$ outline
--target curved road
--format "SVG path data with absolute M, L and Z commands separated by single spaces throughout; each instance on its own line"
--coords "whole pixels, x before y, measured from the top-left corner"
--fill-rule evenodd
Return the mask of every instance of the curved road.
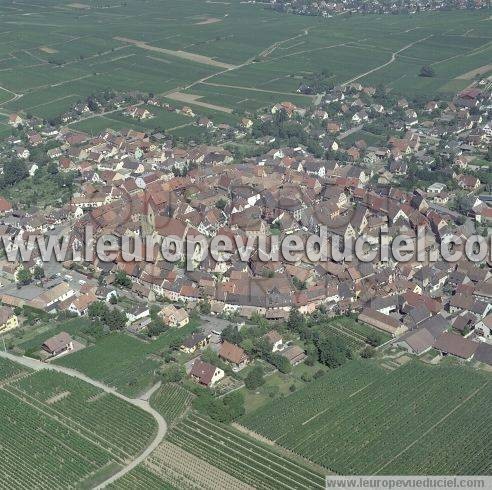
M 38 371 L 44 369 L 55 371 L 77 378 L 121 399 L 145 411 L 154 417 L 158 425 L 158 430 L 154 439 L 145 450 L 130 463 L 115 474 L 97 486 L 96 489 L 101 489 L 112 483 L 133 469 L 145 460 L 159 445 L 167 432 L 167 423 L 161 415 L 151 407 L 148 401 L 151 394 L 160 386 L 160 382 L 139 399 L 133 399 L 125 396 L 118 392 L 113 388 L 91 378 L 76 370 L 60 366 L 44 363 L 35 359 L 16 356 L 9 353 L 0 351 L 0 356 L 23 365 L 33 370 Z

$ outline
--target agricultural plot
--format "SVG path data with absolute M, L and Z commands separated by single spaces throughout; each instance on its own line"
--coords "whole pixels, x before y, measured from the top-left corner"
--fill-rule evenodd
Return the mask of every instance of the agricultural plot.
M 354 361 L 282 400 L 267 405 L 244 417 L 241 422 L 246 427 L 307 458 L 333 471 L 343 474 L 488 474 L 491 466 L 490 459 L 485 457 L 492 450 L 490 414 L 485 413 L 492 400 L 489 375 L 475 372 L 462 367 L 442 366 L 427 366 L 413 361 L 393 371 L 385 373 L 373 362 Z M 449 435 L 456 433 L 463 434 L 462 438 Z
M 356 78 L 366 84 L 384 83 L 397 91 L 431 94 L 440 91 L 447 93 L 468 83 L 463 75 L 491 63 L 490 18 L 486 11 L 459 11 L 421 14 L 409 16 L 340 16 L 330 19 L 280 14 L 245 2 L 204 2 L 196 0 L 168 1 L 165 6 L 159 0 L 149 0 L 144 7 L 136 0 L 121 3 L 111 2 L 110 8 L 92 2 L 87 9 L 74 8 L 59 0 L 16 7 L 0 6 L 0 106 L 6 111 L 22 111 L 46 118 L 52 118 L 67 110 L 73 103 L 93 93 L 109 88 L 122 91 L 139 90 L 163 96 L 176 91 L 203 96 L 200 102 L 251 111 L 290 97 L 300 106 L 305 101 L 295 91 L 305 73 L 329 70 L 335 83 L 343 83 Z M 436 73 L 435 77 L 426 79 L 418 76 L 420 66 L 431 63 Z
M 142 464 L 109 487 L 114 490 L 139 489 L 169 489 L 174 488 L 200 490 L 214 490 L 218 488 L 241 490 L 247 490 L 252 488 L 234 477 L 184 450 L 165 440 Z
M 169 425 L 184 413 L 191 404 L 194 395 L 178 384 L 169 383 L 160 387 L 152 396 L 150 400 L 151 406 L 161 414 Z
M 390 335 L 375 329 L 368 325 L 358 322 L 351 318 L 345 317 L 337 317 L 316 326 L 320 333 L 339 339 L 353 350 L 357 351 L 368 345 L 380 345 L 391 339 Z
M 188 326 L 180 329 L 170 329 L 153 342 L 146 342 L 125 334 L 117 333 L 102 337 L 92 346 L 54 361 L 58 364 L 76 369 L 94 379 L 98 379 L 108 385 L 116 388 L 127 396 L 136 396 L 150 387 L 153 381 L 155 370 L 160 364 L 155 354 L 168 347 L 170 342 L 178 338 L 185 338 L 195 327 L 192 321 Z
M 292 459 L 230 427 L 216 423 L 199 415 L 192 415 L 181 422 L 172 430 L 169 436 L 170 441 L 184 450 L 206 461 L 247 484 L 259 489 L 312 488 L 324 488 L 324 477 L 306 466 Z
M 18 489 L 45 486 L 51 488 L 65 488 L 88 485 L 102 474 L 110 473 L 134 457 L 147 445 L 155 430 L 155 423 L 151 416 L 141 410 L 78 380 L 61 374 L 43 371 L 30 373 L 12 362 L 0 359 L 0 370 L 2 381 L 0 385 L 0 415 L 2 422 L 0 433 L 0 444 L 2 448 L 2 481 L 7 488 Z M 27 374 L 21 376 L 11 376 L 20 370 Z

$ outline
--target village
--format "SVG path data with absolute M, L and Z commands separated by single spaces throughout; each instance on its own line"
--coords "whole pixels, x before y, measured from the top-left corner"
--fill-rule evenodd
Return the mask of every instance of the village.
M 26 242 L 34 236 L 67 234 L 73 252 L 84 244 L 84 227 L 93 226 L 95 236 L 110 235 L 122 238 L 176 236 L 183 241 L 196 235 L 237 237 L 286 236 L 295 233 L 305 238 L 326 226 L 331 237 L 354 238 L 363 235 L 375 240 L 383 229 L 392 237 L 402 233 L 415 237 L 419 226 L 424 228 L 426 251 L 436 250 L 451 234 L 466 238 L 476 234 L 488 237 L 492 215 L 492 198 L 490 194 L 491 135 L 491 92 L 488 80 L 478 80 L 451 100 L 406 100 L 381 89 L 354 83 L 327 90 L 312 109 L 300 108 L 287 101 L 242 118 L 238 127 L 215 123 L 185 106 L 177 110 L 153 97 L 133 94 L 125 114 L 138 119 L 152 118 L 152 106 L 181 111 L 209 130 L 213 144 L 190 142 L 179 145 L 164 133 L 132 130 L 106 130 L 94 136 L 66 127 L 67 117 L 58 126 L 19 114 L 10 115 L 11 134 L 2 150 L 24 166 L 23 176 L 4 167 L 4 185 L 13 187 L 47 169 L 53 178 L 70 176 L 71 195 L 59 206 L 35 207 L 19 200 L 15 205 L 1 197 L 2 235 L 12 243 Z M 237 388 L 237 373 L 257 358 L 283 372 L 308 360 L 323 356 L 314 353 L 305 330 L 322 320 L 351 318 L 349 327 L 341 327 L 346 336 L 357 335 L 358 325 L 381 336 L 372 343 L 365 338 L 363 355 L 374 356 L 373 348 L 385 344 L 421 357 L 429 352 L 490 366 L 492 362 L 492 318 L 490 262 L 472 263 L 464 257 L 458 262 L 383 261 L 311 262 L 303 255 L 296 261 L 261 261 L 258 247 L 246 262 L 236 250 L 225 262 L 208 257 L 190 270 L 184 259 L 172 264 L 159 253 L 124 261 L 120 253 L 115 260 L 43 262 L 36 248 L 28 261 L 9 261 L 4 251 L 0 264 L 1 289 L 0 332 L 14 348 L 16 333 L 34 310 L 59 318 L 88 318 L 108 331 L 122 331 L 142 339 L 155 339 L 170 329 L 187 331 L 174 346 L 190 378 L 207 387 L 215 387 L 228 378 L 221 392 Z M 49 362 L 85 348 L 84 342 L 63 330 L 34 347 L 32 354 Z M 78 106 L 69 117 L 75 118 L 106 109 L 92 99 L 85 107 Z M 249 331 L 265 340 L 259 346 Z M 130 99 L 117 95 L 119 105 Z

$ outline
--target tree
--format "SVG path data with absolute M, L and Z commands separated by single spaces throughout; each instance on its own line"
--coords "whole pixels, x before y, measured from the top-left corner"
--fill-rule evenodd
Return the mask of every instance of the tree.
M 18 284 L 22 285 L 26 285 L 30 283 L 32 279 L 32 275 L 29 269 L 23 267 L 18 271 L 17 276 L 17 280 Z
M 89 318 L 93 319 L 101 319 L 105 316 L 106 312 L 108 309 L 107 305 L 103 302 L 101 301 L 97 301 L 89 305 L 88 310 L 88 314 Z
M 246 388 L 250 390 L 254 390 L 258 388 L 264 384 L 264 372 L 262 366 L 256 364 L 251 370 L 246 377 L 244 381 Z
M 270 361 L 278 370 L 280 372 L 284 374 L 290 373 L 292 370 L 292 366 L 286 357 L 276 353 L 275 353 L 271 355 L 271 359 Z
M 221 339 L 237 345 L 241 343 L 243 339 L 243 334 L 239 331 L 237 326 L 229 325 L 221 332 Z
M 172 366 L 171 366 L 166 369 L 162 371 L 161 376 L 164 383 L 173 382 L 177 383 L 183 379 L 185 375 L 184 367 L 177 364 Z
M 29 175 L 26 163 L 24 161 L 14 160 L 9 160 L 4 163 L 3 171 L 3 175 L 2 182 L 3 186 L 11 186 L 24 179 Z
M 381 344 L 382 340 L 382 338 L 380 334 L 376 332 L 372 332 L 368 334 L 367 339 L 367 343 L 374 347 L 375 347 Z
M 34 267 L 33 274 L 34 279 L 39 280 L 44 277 L 45 273 L 43 268 L 38 265 L 37 265 Z
M 107 311 L 104 318 L 104 323 L 112 330 L 120 330 L 124 328 L 126 324 L 127 320 L 127 315 L 122 311 L 116 308 L 109 310 L 109 307 Z
M 218 200 L 215 206 L 219 209 L 222 210 L 224 209 L 227 204 L 227 201 L 224 199 L 222 198 Z
M 428 65 L 424 65 L 421 69 L 419 73 L 419 76 L 424 77 L 433 77 L 435 76 L 435 72 L 433 68 Z
M 365 359 L 374 357 L 376 353 L 376 350 L 371 346 L 367 346 L 360 352 L 360 356 Z
M 204 299 L 206 300 L 201 301 L 198 306 L 201 314 L 208 315 L 211 313 L 211 304 L 209 300 L 208 299 Z
M 304 318 L 301 314 L 298 309 L 294 308 L 291 308 L 287 322 L 287 325 L 290 330 L 299 331 L 304 325 Z
M 321 363 L 326 365 L 331 368 L 335 368 L 344 364 L 348 358 L 352 357 L 350 350 L 341 342 L 335 338 L 330 338 L 324 337 L 318 342 L 319 360 Z
M 130 279 L 126 273 L 126 272 L 120 270 L 116 272 L 115 277 L 115 284 L 116 284 L 122 287 L 129 288 L 130 288 L 132 284 Z

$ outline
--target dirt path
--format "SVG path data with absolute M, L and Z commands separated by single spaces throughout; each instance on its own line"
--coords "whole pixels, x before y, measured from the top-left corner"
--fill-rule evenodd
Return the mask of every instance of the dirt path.
M 226 107 L 208 103 L 202 102 L 199 100 L 203 97 L 201 96 L 179 92 L 173 92 L 166 95 L 167 98 L 177 101 L 192 104 L 203 107 L 209 109 L 218 111 L 226 113 L 233 113 L 233 109 Z
M 236 67 L 233 65 L 221 62 L 209 57 L 189 52 L 178 50 L 171 50 L 150 45 L 145 42 L 117 36 L 112 39 L 122 42 L 125 42 L 133 45 L 139 48 L 151 51 L 158 52 L 172 56 L 207 65 L 221 68 L 230 69 Z
M 443 422 L 462 406 L 472 398 L 478 394 L 481 390 L 487 386 L 489 382 L 487 381 L 486 383 L 477 389 L 473 392 L 444 416 L 423 433 L 414 441 L 407 446 L 402 451 L 392 458 L 376 471 L 374 474 L 378 474 L 385 468 L 417 443 L 428 434 L 431 432 L 439 425 Z
M 342 86 L 352 83 L 368 75 L 380 70 L 393 63 L 396 59 L 398 55 L 411 47 L 434 36 L 430 35 L 425 37 L 408 44 L 399 50 L 392 53 L 390 60 L 378 66 L 347 81 L 342 84 Z
M 224 84 L 208 82 L 205 82 L 204 85 L 237 89 L 253 91 L 267 93 L 292 96 L 295 95 L 291 92 L 275 91 L 273 90 L 261 89 L 253 87 L 240 86 Z M 312 99 L 313 97 L 312 95 L 302 94 L 294 94 L 297 96 L 302 97 L 306 97 Z
M 167 432 L 167 424 L 163 417 L 149 405 L 148 401 L 141 399 L 133 399 L 125 396 L 103 383 L 93 379 L 78 371 L 68 368 L 51 364 L 44 363 L 27 357 L 20 357 L 4 352 L 0 352 L 0 357 L 5 358 L 18 363 L 36 371 L 46 369 L 62 373 L 76 378 L 117 397 L 149 413 L 156 421 L 158 429 L 154 439 L 140 455 L 136 457 L 133 461 L 96 487 L 97 489 L 101 489 L 112 483 L 133 469 L 141 463 L 159 446 Z

